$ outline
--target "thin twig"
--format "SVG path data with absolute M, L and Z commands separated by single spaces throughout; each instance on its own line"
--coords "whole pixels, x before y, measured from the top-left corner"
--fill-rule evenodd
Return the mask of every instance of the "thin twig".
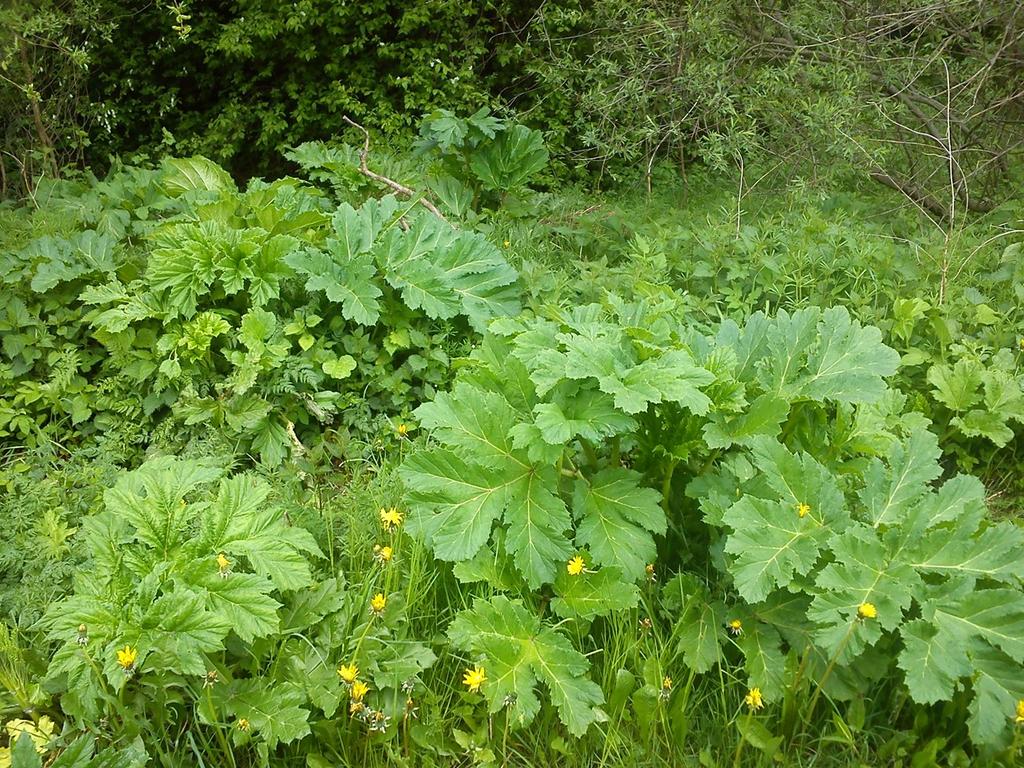
M 361 125 L 352 120 L 347 116 L 342 116 L 342 120 L 349 125 L 361 131 L 364 135 L 364 145 L 360 153 L 360 161 L 359 170 L 366 177 L 383 184 L 399 194 L 414 198 L 429 211 L 443 221 L 448 222 L 446 218 L 435 205 L 423 196 L 418 196 L 414 190 L 394 180 L 370 170 L 367 164 L 370 147 L 370 136 L 367 130 Z

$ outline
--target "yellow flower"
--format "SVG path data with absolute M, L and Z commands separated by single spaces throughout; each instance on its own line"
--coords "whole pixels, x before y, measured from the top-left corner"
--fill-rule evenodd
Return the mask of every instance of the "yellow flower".
M 352 664 L 339 666 L 337 672 L 343 682 L 349 685 L 353 684 L 356 681 L 359 671 L 358 667 L 353 663 Z
M 349 711 L 350 715 L 355 715 L 359 713 L 364 709 L 365 705 L 360 701 L 352 700 L 349 705 Z
M 138 650 L 129 645 L 125 645 L 124 648 L 116 651 L 117 662 L 125 672 L 129 672 L 133 670 L 138 656 Z
M 222 576 L 227 576 L 230 572 L 232 563 L 230 559 L 226 557 L 225 553 L 222 552 L 218 554 L 216 561 L 219 572 Z
M 798 503 L 797 508 L 798 516 L 801 518 L 805 517 L 811 510 L 810 504 L 802 503 Z
M 505 248 L 509 248 L 511 244 L 510 240 L 507 239 L 503 241 L 503 244 Z
M 397 508 L 393 507 L 389 509 L 381 508 L 379 513 L 382 526 L 385 531 L 389 532 L 398 528 L 402 522 L 404 516 Z
M 479 691 L 482 685 L 487 679 L 484 668 L 481 666 L 471 669 L 467 669 L 464 675 L 463 684 L 468 687 L 470 692 L 475 692 Z
M 731 619 L 727 624 L 727 630 L 733 637 L 741 635 L 743 631 L 742 624 L 741 620 L 737 619 Z
M 409 428 L 407 424 L 402 423 L 398 425 L 396 430 L 399 437 L 406 437 L 409 432 Z
M 385 546 L 375 545 L 374 549 L 375 557 L 382 565 L 387 563 L 392 559 L 393 553 L 393 548 L 390 546 Z
M 567 572 L 573 576 L 579 576 L 585 569 L 585 564 L 583 559 L 579 554 L 570 559 L 567 565 Z
M 664 676 L 662 683 L 662 690 L 670 690 L 673 685 L 673 679 L 669 676 Z
M 873 619 L 877 618 L 877 610 L 874 604 L 869 602 L 865 602 L 858 607 L 857 616 L 861 619 Z
M 763 708 L 764 706 L 762 695 L 758 687 L 753 687 L 745 697 L 744 702 L 750 709 L 755 711 Z
M 247 732 L 250 730 L 250 721 L 246 718 L 239 718 L 236 723 L 237 727 L 240 731 Z
M 370 602 L 371 611 L 376 615 L 380 615 L 385 609 L 387 600 L 383 593 L 377 593 L 372 598 Z
M 654 563 L 650 563 L 646 565 L 645 570 L 648 581 L 656 581 L 656 574 L 655 567 Z
M 1022 699 L 1017 702 L 1016 707 L 1016 711 L 1015 724 L 1024 724 L 1024 699 Z
M 351 699 L 354 701 L 361 702 L 370 689 L 366 683 L 360 680 L 356 680 L 352 683 L 351 692 Z

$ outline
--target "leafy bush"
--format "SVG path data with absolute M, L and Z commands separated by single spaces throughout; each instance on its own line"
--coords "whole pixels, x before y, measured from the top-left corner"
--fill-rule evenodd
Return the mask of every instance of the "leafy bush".
M 149 754 L 160 754 L 172 723 L 201 722 L 200 738 L 224 752 L 252 749 L 264 762 L 277 745 L 302 739 L 319 723 L 336 723 L 342 704 L 373 732 L 407 711 L 407 702 L 420 683 L 418 675 L 435 661 L 429 648 L 406 637 L 400 596 L 389 595 L 371 579 L 359 589 L 349 588 L 341 577 L 318 578 L 320 548 L 309 532 L 290 523 L 270 497 L 270 485 L 247 474 L 224 477 L 224 468 L 211 461 L 188 461 L 164 457 L 152 460 L 124 475 L 104 495 L 104 510 L 82 522 L 90 562 L 78 572 L 73 595 L 52 604 L 41 623 L 56 648 L 48 667 L 49 690 L 60 693 L 61 710 L 77 728 L 100 722 L 117 723 L 117 739 L 140 737 Z M 381 590 L 371 603 L 367 590 Z
M 953 698 L 972 679 L 970 738 L 984 747 L 1007 747 L 1014 703 L 1024 692 L 1009 680 L 1024 660 L 1015 638 L 1024 610 L 1019 527 L 984 522 L 984 489 L 974 477 L 958 476 L 933 489 L 940 472 L 937 443 L 920 414 L 903 413 L 904 399 L 886 385 L 900 361 L 875 328 L 861 326 L 843 308 L 752 315 L 743 327 L 727 320 L 707 333 L 679 321 L 671 295 L 630 304 L 610 295 L 606 303 L 566 311 L 551 307 L 544 318 L 500 320 L 464 365 L 452 390 L 415 411 L 420 423 L 440 444 L 407 457 L 401 468 L 411 506 L 409 527 L 465 581 L 482 581 L 583 623 L 636 605 L 638 583 L 654 570 L 656 539 L 668 532 L 668 562 L 685 568 L 666 590 L 680 609 L 680 653 L 695 672 L 729 664 L 722 625 L 733 629 L 758 706 L 811 687 L 811 710 L 821 693 L 844 700 L 900 667 L 911 699 L 923 705 Z M 498 681 L 483 688 L 492 712 L 508 706 L 511 724 L 528 724 L 540 708 L 532 687 L 544 679 L 569 731 L 580 733 L 600 716 L 601 693 L 586 683 L 587 662 L 573 656 L 556 629 L 542 626 L 524 605 L 500 597 L 478 602 L 449 631 L 454 642 L 480 656 Z M 699 523 L 684 489 L 704 514 Z
M 394 417 L 433 393 L 447 371 L 449 353 L 469 327 L 480 330 L 489 318 L 518 311 L 517 276 L 502 254 L 479 233 L 457 229 L 415 204 L 403 205 L 393 195 L 336 204 L 322 191 L 301 181 L 253 182 L 242 192 L 222 169 L 206 159 L 168 160 L 160 171 L 125 170 L 86 191 L 58 185 L 51 208 L 78 212 L 62 233 L 36 238 L 6 256 L 4 347 L 12 362 L 2 369 L 13 393 L 1 401 L 4 433 L 36 444 L 62 419 L 68 419 L 81 436 L 116 432 L 131 444 L 171 439 L 169 424 L 179 426 L 176 442 L 203 435 L 196 427 L 217 426 L 221 435 L 273 465 L 319 438 L 322 426 L 338 426 L 364 438 L 381 434 L 380 417 Z

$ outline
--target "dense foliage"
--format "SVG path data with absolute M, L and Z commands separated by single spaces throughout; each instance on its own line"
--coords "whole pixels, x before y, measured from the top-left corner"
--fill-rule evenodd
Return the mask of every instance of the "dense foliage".
M 0 768 L 439 766 L 1012 766 L 1024 756 L 1024 313 L 1023 205 L 1007 193 L 1018 176 L 1020 11 L 1015 5 L 744 3 L 390 3 L 56 0 L 0 10 L 0 107 L 11 113 L 0 168 L 7 200 L 0 209 Z

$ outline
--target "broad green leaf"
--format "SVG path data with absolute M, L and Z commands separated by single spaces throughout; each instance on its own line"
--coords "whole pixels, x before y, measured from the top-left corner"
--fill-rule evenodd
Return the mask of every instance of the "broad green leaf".
M 966 519 L 967 525 L 948 524 L 931 530 L 922 536 L 908 553 L 910 565 L 919 570 L 951 577 L 962 576 L 989 579 L 1015 585 L 1024 580 L 1024 558 L 1020 557 L 1024 549 L 1024 530 L 1012 523 L 1001 523 L 988 526 L 976 533 L 977 517 Z
M 928 382 L 932 385 L 934 398 L 954 412 L 965 412 L 982 399 L 980 391 L 982 384 L 981 367 L 975 362 L 966 358 L 961 358 L 952 366 L 944 364 L 931 366 L 927 375 Z
M 764 331 L 765 346 L 762 350 L 769 355 L 762 363 L 759 378 L 764 389 L 775 397 L 789 401 L 796 399 L 800 393 L 801 385 L 798 379 L 809 349 L 815 341 L 820 311 L 816 307 L 789 313 L 782 309 Z
M 530 587 L 535 589 L 554 580 L 557 564 L 566 561 L 573 550 L 564 532 L 571 526 L 569 513 L 562 499 L 549 489 L 557 489 L 557 470 L 551 466 L 543 469 L 532 469 L 521 476 L 509 489 L 510 493 L 504 517 L 507 524 L 505 545 Z
M 237 191 L 235 184 L 228 173 L 215 163 L 201 156 L 195 156 L 190 158 L 171 158 L 164 161 L 160 182 L 163 188 L 169 196 L 176 197 L 189 192 L 197 191 L 223 193 Z
M 669 612 L 675 624 L 675 635 L 678 639 L 677 651 L 681 653 L 687 666 L 698 673 L 707 672 L 723 659 L 719 641 L 725 621 L 724 608 L 721 604 L 709 602 L 706 587 L 690 574 L 680 573 L 665 585 L 661 593 L 663 607 Z
M 916 429 L 906 442 L 895 445 L 889 457 L 887 467 L 878 459 L 873 460 L 865 475 L 865 484 L 859 495 L 866 512 L 866 520 L 874 527 L 897 524 L 907 517 L 910 510 L 928 491 L 928 485 L 942 473 L 938 461 L 940 453 L 936 436 L 924 429 Z
M 522 125 L 513 125 L 503 132 L 491 143 L 482 145 L 470 157 L 470 167 L 485 188 L 502 192 L 521 186 L 548 164 L 548 153 L 541 133 Z
M 1021 666 L 994 649 L 980 649 L 972 655 L 976 673 L 973 687 L 974 695 L 969 708 L 968 726 L 972 741 L 979 744 L 1005 748 L 1010 740 L 1016 714 L 1017 701 L 1024 700 L 1024 678 L 1021 674 Z
M 471 610 L 461 612 L 449 627 L 448 634 L 455 647 L 483 656 L 488 679 L 482 687 L 492 713 L 508 706 L 510 723 L 517 728 L 531 723 L 541 707 L 534 688 L 539 681 L 545 684 L 561 720 L 572 735 L 581 736 L 600 715 L 599 705 L 604 701 L 600 687 L 585 676 L 590 666 L 586 658 L 574 649 L 567 638 L 553 629 L 541 625 L 539 619 L 518 602 L 499 595 L 488 600 L 477 599 Z
M 204 540 L 212 543 L 211 552 L 215 554 L 219 552 L 245 557 L 255 572 L 270 579 L 277 588 L 282 590 L 297 589 L 308 586 L 312 581 L 307 555 L 323 556 L 311 534 L 303 528 L 286 524 L 281 511 L 275 507 L 264 503 L 270 489 L 264 483 L 242 474 L 222 481 L 216 498 L 205 514 L 207 519 Z
M 1017 589 L 1002 588 L 973 591 L 950 601 L 938 599 L 928 604 L 924 611 L 925 618 L 929 617 L 938 629 L 956 639 L 962 647 L 971 647 L 975 638 L 981 638 L 1004 652 L 1019 664 L 1024 663 L 1024 594 Z
M 402 464 L 399 471 L 413 504 L 408 523 L 410 533 L 422 536 L 431 544 L 435 555 L 444 560 L 463 560 L 471 558 L 487 542 L 493 523 L 501 517 L 510 497 L 510 486 L 522 476 L 514 471 L 505 473 L 466 462 L 453 452 L 445 449 L 431 449 L 412 454 Z
M 563 567 L 555 581 L 554 588 L 556 596 L 552 601 L 552 609 L 560 616 L 567 618 L 577 618 L 587 620 L 616 611 L 623 611 L 635 607 L 639 598 L 639 591 L 635 584 L 630 584 L 616 568 L 602 568 L 594 572 L 585 572 L 576 576 L 569 575 Z
M 273 584 L 265 577 L 254 574 L 233 572 L 223 575 L 219 574 L 214 557 L 200 560 L 189 582 L 189 586 L 205 596 L 206 608 L 229 619 L 233 631 L 243 640 L 249 642 L 258 637 L 266 637 L 278 631 L 279 625 L 277 610 L 281 605 L 267 594 L 273 590 Z M 205 572 L 199 570 L 205 566 Z
M 636 420 L 616 409 L 611 396 L 601 392 L 573 387 L 571 392 L 555 397 L 553 402 L 539 403 L 534 409 L 535 423 L 544 441 L 551 445 L 562 446 L 578 436 L 594 443 L 608 437 L 632 431 L 636 425 Z
M 352 256 L 308 248 L 303 250 L 295 250 L 285 256 L 284 261 L 299 273 L 307 275 L 306 291 L 323 291 L 329 300 L 341 304 L 341 313 L 347 319 L 363 325 L 374 325 L 380 317 L 379 299 L 383 294 L 374 281 L 377 271 L 370 255 Z
M 822 626 L 816 637 L 828 653 L 840 655 L 844 659 L 852 658 L 880 638 L 882 630 L 893 630 L 903 622 L 903 611 L 909 608 L 913 596 L 923 586 L 920 577 L 904 560 L 901 552 L 893 553 L 878 537 L 874 529 L 861 525 L 855 525 L 829 542 L 836 561 L 822 568 L 816 579 L 817 592 L 808 612 L 808 618 Z M 864 620 L 858 618 L 858 609 L 864 603 L 871 603 L 877 609 L 877 618 Z
M 775 588 L 788 586 L 794 575 L 806 575 L 816 562 L 822 545 L 830 532 L 818 521 L 809 516 L 800 518 L 793 504 L 747 496 L 730 507 L 722 521 L 734 530 L 725 544 L 725 551 L 736 556 L 730 567 L 737 591 L 747 602 L 760 602 Z
M 882 343 L 880 330 L 872 326 L 861 326 L 843 306 L 824 310 L 818 328 L 818 338 L 807 359 L 806 371 L 801 381 L 803 395 L 812 399 L 845 402 L 872 402 L 879 399 L 885 392 L 885 385 L 882 379 L 894 375 L 899 365 L 899 354 Z
M 904 672 L 904 678 L 912 698 L 919 703 L 928 704 L 951 699 L 960 678 L 970 675 L 972 667 L 965 648 L 954 634 L 938 630 L 929 622 L 921 620 L 906 623 L 900 630 L 904 646 L 898 657 L 898 665 Z
M 461 382 L 456 384 L 451 393 L 439 393 L 433 401 L 419 406 L 414 413 L 423 428 L 431 430 L 436 438 L 454 447 L 465 451 L 475 462 L 498 467 L 523 464 L 514 449 L 508 433 L 517 420 L 516 412 L 500 394 L 485 391 Z
M 309 712 L 301 706 L 305 701 L 305 696 L 298 687 L 269 680 L 255 678 L 233 681 L 229 694 L 220 704 L 237 719 L 248 719 L 252 733 L 260 734 L 272 750 L 279 744 L 292 742 L 310 733 Z
M 138 630 L 139 666 L 146 672 L 172 671 L 187 675 L 202 676 L 210 668 L 205 655 L 222 651 L 224 640 L 233 627 L 227 617 L 205 609 L 200 595 L 180 589 L 163 596 L 153 602 L 141 619 Z M 116 655 L 112 652 L 107 654 L 104 670 L 111 684 L 120 685 L 126 676 L 116 662 Z
M 790 407 L 786 401 L 769 395 L 760 395 L 741 413 L 729 416 L 717 413 L 712 416 L 710 422 L 704 426 L 703 435 L 709 448 L 727 448 L 733 445 L 749 445 L 752 438 L 760 436 L 775 437 L 780 432 L 782 423 L 787 417 Z
M 608 468 L 597 473 L 590 481 L 579 479 L 576 483 L 573 502 L 574 515 L 578 521 L 575 545 L 588 549 L 595 563 L 607 567 L 616 567 L 629 579 L 635 580 L 644 576 L 646 564 L 654 561 L 656 553 L 653 534 L 663 534 L 667 526 L 659 493 L 640 485 L 641 476 L 637 473 L 623 468 Z
M 350 355 L 342 355 L 342 356 L 328 360 L 322 363 L 321 368 L 328 375 L 336 379 L 345 379 L 356 369 L 357 364 L 354 358 Z
M 754 461 L 764 482 L 777 494 L 776 498 L 767 499 L 746 495 L 725 511 L 721 521 L 733 529 L 725 545 L 725 551 L 736 556 L 731 568 L 737 589 L 748 602 L 755 603 L 765 599 L 776 587 L 787 587 L 795 575 L 807 575 L 817 561 L 820 550 L 830 536 L 844 529 L 850 519 L 844 508 L 844 498 L 830 472 L 808 454 L 794 455 L 773 439 L 759 437 L 752 440 Z

